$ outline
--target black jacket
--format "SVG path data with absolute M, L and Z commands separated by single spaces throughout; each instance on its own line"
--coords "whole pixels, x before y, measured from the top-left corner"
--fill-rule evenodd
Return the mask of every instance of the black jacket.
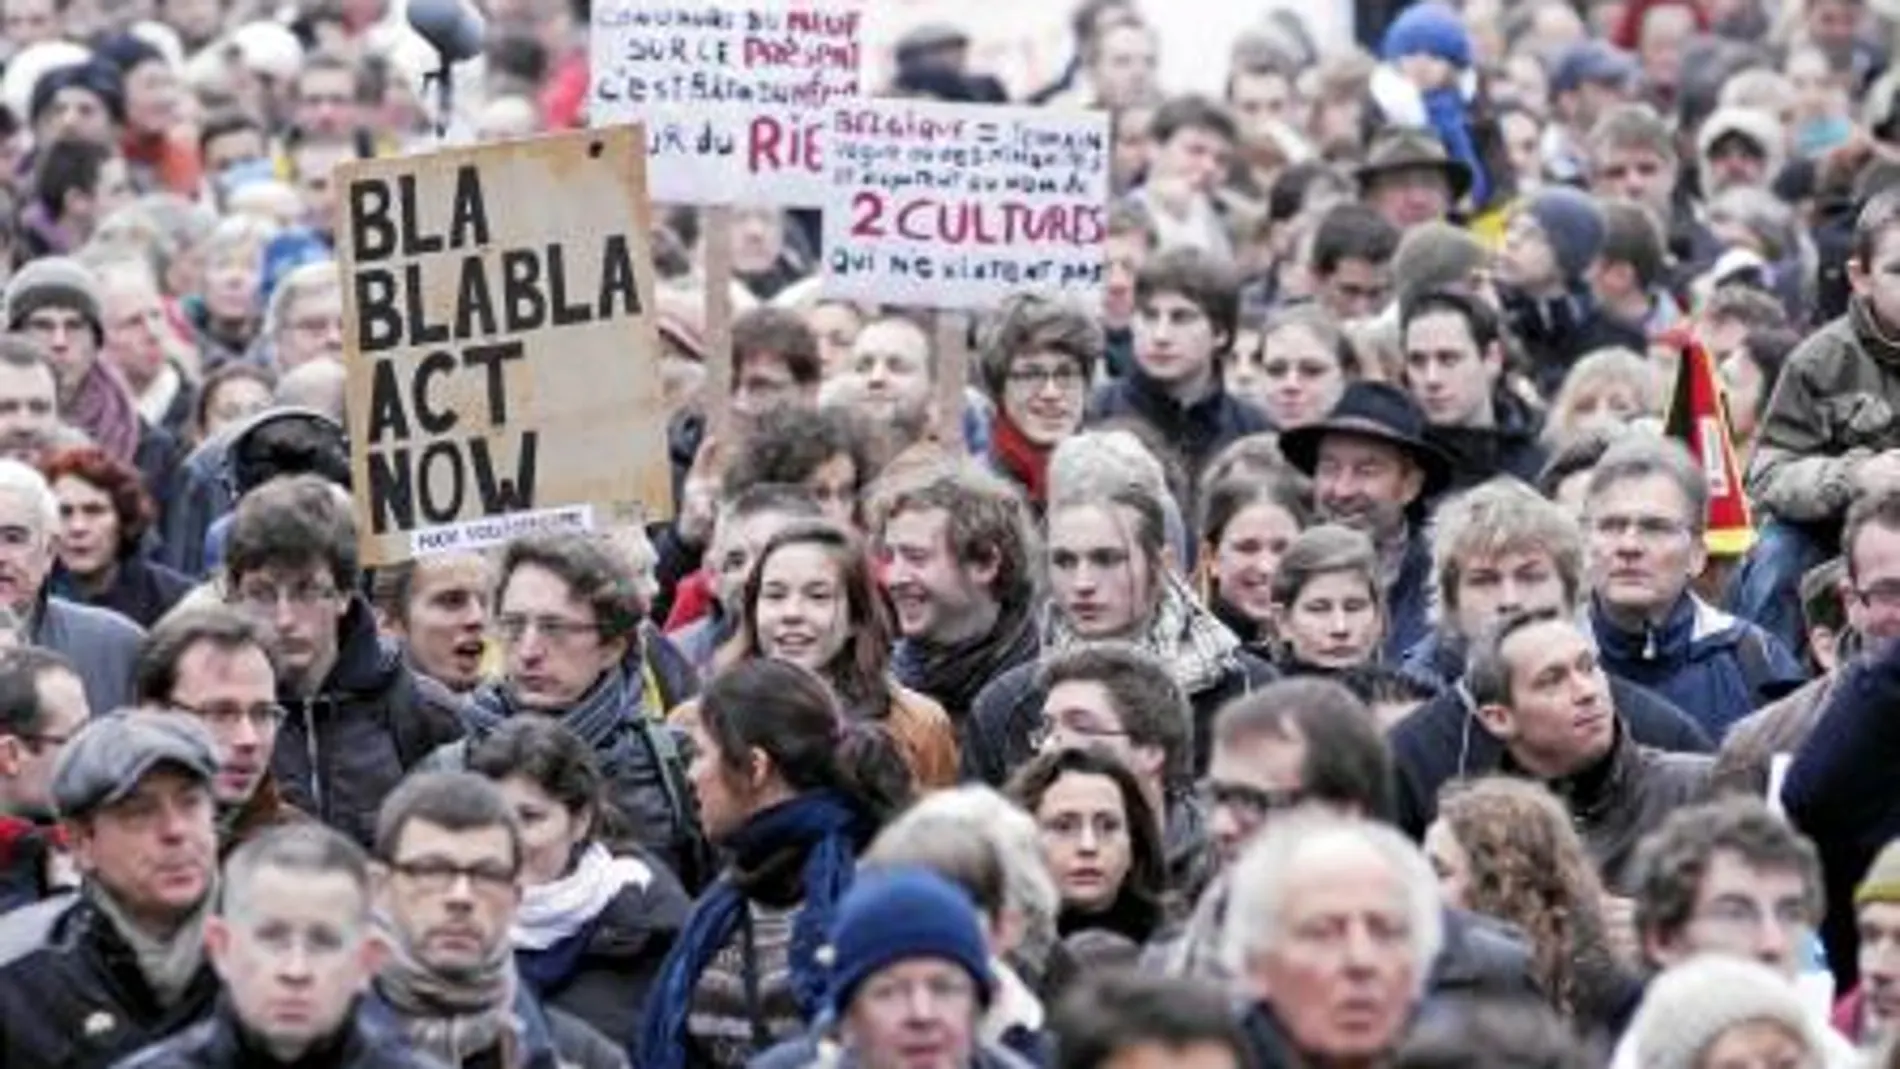
M 394 644 L 384 642 L 378 634 L 367 602 L 356 595 L 340 621 L 338 659 L 315 695 L 309 698 L 281 689 L 279 699 L 289 714 L 278 732 L 270 770 L 289 804 L 369 846 L 373 839 L 378 809 L 389 792 L 436 748 L 463 736 L 462 704 L 444 686 L 412 671 Z
M 1408 834 L 1420 840 L 1437 815 L 1438 792 L 1446 783 L 1499 771 L 1504 755 L 1503 744 L 1480 723 L 1461 685 L 1449 685 L 1386 733 L 1394 760 L 1396 824 Z M 1612 706 L 1634 740 L 1644 745 L 1671 752 L 1708 753 L 1713 749 L 1709 738 L 1689 716 L 1654 693 L 1611 676 L 1610 689 Z
M 1573 364 L 1582 357 L 1602 348 L 1623 348 L 1642 354 L 1646 352 L 1647 340 L 1642 331 L 1602 313 L 1585 293 L 1557 300 L 1541 301 L 1508 292 L 1502 299 L 1506 322 L 1521 344 L 1529 362 L 1528 371 L 1541 396 L 1554 397 Z
M 107 1069 L 123 1058 L 202 1019 L 210 1012 L 218 992 L 217 978 L 208 964 L 203 964 L 177 1003 L 169 1008 L 161 1006 L 138 967 L 132 950 L 111 921 L 84 895 L 53 898 L 0 918 L 0 1066 L 39 1069 Z
M 1196 478 L 1209 460 L 1234 441 L 1251 434 L 1267 432 L 1273 429 L 1267 415 L 1254 405 L 1233 396 L 1218 386 L 1210 396 L 1190 406 L 1181 406 L 1135 364 L 1125 377 L 1105 384 L 1096 391 L 1089 404 L 1086 421 L 1090 426 L 1117 419 L 1132 419 L 1149 427 L 1179 458 L 1189 478 Z
M 516 1066 L 503 1065 L 498 1053 L 499 1043 L 488 1051 L 474 1052 L 452 1069 L 628 1069 L 627 1054 L 588 1025 L 558 1010 L 544 1006 L 528 992 L 518 989 L 512 1006 L 518 1029 L 519 1044 Z M 396 1032 L 403 1027 L 400 1015 L 374 986 L 359 1006 L 358 1019 L 367 1019 L 371 1028 Z
M 1452 481 L 1446 493 L 1456 493 L 1500 475 L 1513 476 L 1533 486 L 1547 459 L 1547 453 L 1539 438 L 1543 428 L 1543 416 L 1511 391 L 1499 389 L 1494 396 L 1494 424 L 1487 427 L 1430 427 L 1425 436 L 1452 460 Z
M 148 629 L 174 607 L 196 584 L 188 577 L 166 566 L 135 555 L 122 558 L 112 584 L 96 596 L 87 596 L 80 591 L 76 582 L 62 564 L 56 566 L 49 580 L 52 593 L 73 601 L 116 612 L 142 627 Z
M 679 882 L 662 866 L 653 863 L 654 878 L 646 887 L 628 885 L 591 921 L 566 940 L 540 951 L 517 950 L 516 959 L 521 982 L 545 1004 L 585 1022 L 612 1042 L 629 1049 L 637 1038 L 650 986 L 692 906 Z
M 414 1049 L 406 1038 L 382 1023 L 373 1022 L 354 1010 L 345 1017 L 343 1030 L 326 1043 L 306 1053 L 294 1063 L 281 1062 L 252 1040 L 237 1020 L 228 1000 L 220 1000 L 212 1016 L 180 1033 L 119 1063 L 116 1069 L 264 1069 L 295 1064 L 296 1069 L 446 1069 L 441 1062 Z

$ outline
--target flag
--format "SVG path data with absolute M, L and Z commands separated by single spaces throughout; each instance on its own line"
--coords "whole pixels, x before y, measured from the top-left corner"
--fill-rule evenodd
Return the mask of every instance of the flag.
M 1731 436 L 1726 401 L 1712 357 L 1701 343 L 1692 341 L 1682 349 L 1663 432 L 1682 442 L 1703 469 L 1709 490 L 1704 543 L 1711 554 L 1722 557 L 1741 557 L 1754 543 L 1756 534 Z

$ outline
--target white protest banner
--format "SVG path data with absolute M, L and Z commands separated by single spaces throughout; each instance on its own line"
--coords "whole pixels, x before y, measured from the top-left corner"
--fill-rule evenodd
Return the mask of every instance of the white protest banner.
M 1098 112 L 893 100 L 861 100 L 832 107 L 827 152 L 828 195 L 824 205 L 825 293 L 844 299 L 945 309 L 988 310 L 1014 292 L 1059 292 L 1081 305 L 1098 305 L 1103 284 L 1111 141 L 1107 116 Z
M 647 127 L 650 187 L 656 202 L 710 206 L 740 203 L 788 207 L 815 207 L 822 201 L 825 112 L 835 101 L 859 96 L 862 11 L 851 0 L 734 0 L 596 0 L 591 21 L 589 121 L 596 125 L 638 120 Z
M 622 127 L 344 164 L 337 172 L 344 222 L 338 237 L 344 297 L 347 392 L 354 496 L 363 560 L 374 566 L 451 548 L 478 548 L 529 530 L 570 530 L 665 517 L 671 508 L 649 242 L 651 211 L 645 188 L 642 129 Z

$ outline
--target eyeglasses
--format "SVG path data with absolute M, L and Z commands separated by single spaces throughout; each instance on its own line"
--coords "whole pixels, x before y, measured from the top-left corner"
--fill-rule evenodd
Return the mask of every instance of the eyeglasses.
M 460 880 L 466 878 L 472 890 L 484 893 L 496 893 L 513 889 L 518 875 L 517 867 L 496 862 L 485 862 L 465 866 L 440 858 L 425 858 L 412 861 L 393 861 L 389 868 L 425 893 L 438 894 L 450 892 Z
M 1900 581 L 1892 580 L 1883 580 L 1864 587 L 1857 587 L 1854 592 L 1863 604 L 1885 610 L 1900 608 Z
M 1620 539 L 1634 532 L 1641 541 L 1652 543 L 1666 541 L 1682 534 L 1687 530 L 1687 525 L 1677 520 L 1654 516 L 1630 516 L 1609 515 L 1589 518 L 1588 522 L 1590 531 L 1596 536 L 1610 540 Z
M 1059 734 L 1068 734 L 1089 741 L 1126 737 L 1130 734 L 1125 730 L 1107 729 L 1086 723 L 1071 722 L 1058 719 L 1043 719 L 1031 730 L 1028 741 L 1033 749 L 1040 750 Z
M 532 628 L 550 643 L 561 645 L 574 641 L 585 635 L 599 634 L 600 624 L 565 619 L 553 616 L 529 616 L 514 614 L 498 616 L 491 622 L 490 631 L 498 640 L 511 645 L 520 642 Z
M 311 582 L 300 582 L 283 589 L 269 584 L 246 585 L 237 591 L 236 600 L 243 606 L 258 612 L 271 613 L 287 601 L 294 608 L 305 608 L 334 601 L 340 593 L 333 585 Z
M 1305 803 L 1307 796 L 1305 791 L 1297 788 L 1265 789 L 1237 783 L 1208 780 L 1199 784 L 1198 791 L 1204 804 L 1210 809 L 1221 807 L 1233 809 L 1255 820 L 1264 819 L 1273 812 L 1294 809 Z
M 1025 392 L 1034 392 L 1050 385 L 1062 390 L 1074 389 L 1083 383 L 1083 376 L 1079 368 L 1071 365 L 1049 368 L 1033 367 L 1013 367 L 1005 375 L 1006 385 Z
M 225 729 L 233 726 L 241 720 L 247 720 L 253 728 L 261 730 L 273 727 L 282 722 L 288 715 L 284 707 L 275 703 L 261 703 L 247 707 L 233 704 L 219 704 L 203 706 L 193 706 L 173 701 L 171 709 L 197 717 L 214 729 Z
M 1777 926 L 1790 930 L 1802 930 L 1812 927 L 1816 920 L 1806 902 L 1798 899 L 1789 899 L 1774 903 L 1770 909 L 1765 909 L 1757 902 L 1734 897 L 1719 899 L 1707 905 L 1693 917 L 1694 921 L 1731 932 L 1743 930 L 1749 935 L 1759 932 L 1771 916 Z

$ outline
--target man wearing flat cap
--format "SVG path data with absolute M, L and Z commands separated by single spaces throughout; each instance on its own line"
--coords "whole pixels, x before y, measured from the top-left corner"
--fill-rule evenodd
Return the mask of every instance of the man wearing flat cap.
M 180 714 L 128 710 L 93 719 L 72 738 L 55 768 L 51 792 L 83 879 L 79 894 L 40 903 L 0 917 L 0 1066 L 104 1069 L 131 1052 L 192 1024 L 211 1010 L 219 985 L 203 954 L 202 932 L 216 896 L 215 804 L 211 790 L 218 765 L 214 742 L 197 720 Z

